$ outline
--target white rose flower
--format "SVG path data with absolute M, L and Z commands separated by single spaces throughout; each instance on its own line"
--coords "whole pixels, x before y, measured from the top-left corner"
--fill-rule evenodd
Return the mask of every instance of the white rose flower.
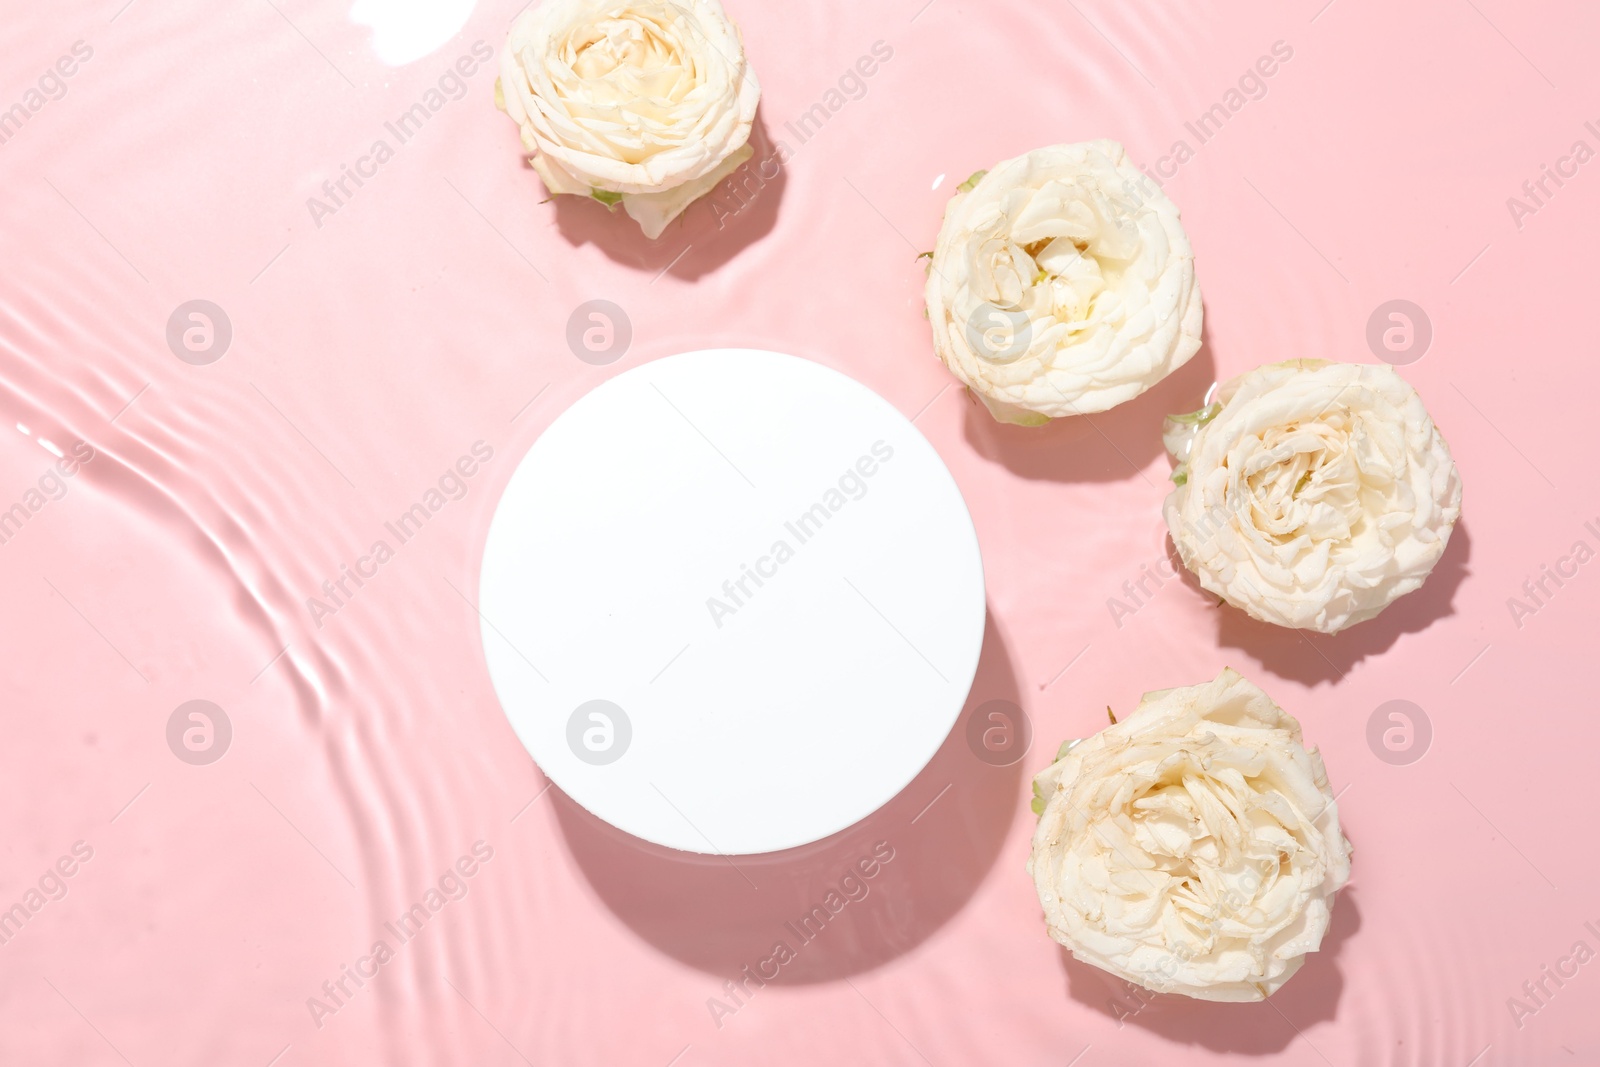
M 1168 419 L 1166 438 L 1179 465 L 1173 476 L 1178 485 L 1165 500 L 1165 519 L 1181 558 L 1205 588 L 1259 620 L 1332 634 L 1378 614 L 1393 600 L 1420 587 L 1442 555 L 1461 508 L 1462 486 L 1450 452 L 1415 390 L 1390 367 L 1300 360 L 1257 368 L 1222 386 L 1217 402 L 1194 414 Z
M 746 60 L 740 35 L 716 0 L 547 0 L 515 19 L 502 55 L 496 100 L 518 124 L 533 165 L 552 194 L 590 195 L 611 206 L 619 202 L 650 239 L 753 154 L 748 142 L 761 90 Z
M 1173 202 L 1130 162 L 1120 143 L 1104 140 L 1039 148 L 964 181 L 947 207 L 928 273 L 926 301 L 936 354 L 952 373 L 980 397 L 999 421 L 1038 426 L 1055 417 L 1104 411 L 1141 394 L 1192 357 L 1201 344 L 1202 308 L 1191 248 Z
M 1035 810 L 1042 812 L 1028 860 L 1051 936 L 1078 959 L 1157 992 L 1175 992 L 1211 1001 L 1256 1001 L 1271 995 L 1299 969 L 1306 953 L 1318 950 L 1328 925 L 1334 893 L 1348 881 L 1350 846 L 1343 836 L 1322 759 L 1303 745 L 1299 724 L 1258 688 L 1229 668 L 1210 683 L 1146 694 L 1133 714 L 1086 740 L 1067 743 L 1058 761 L 1035 778 Z

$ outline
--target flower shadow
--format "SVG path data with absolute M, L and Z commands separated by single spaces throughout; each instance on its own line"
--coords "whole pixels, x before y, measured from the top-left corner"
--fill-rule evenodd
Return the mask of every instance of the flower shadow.
M 621 207 L 611 209 L 591 198 L 567 194 L 553 198 L 557 227 L 571 245 L 593 244 L 613 261 L 654 277 L 669 273 L 689 282 L 719 268 L 774 228 L 787 180 L 787 170 L 767 132 L 764 120 L 758 109 L 751 131 L 752 157 L 701 198 L 693 203 L 654 240 L 648 239 Z
M 1421 588 L 1397 600 L 1376 617 L 1333 635 L 1284 628 L 1257 620 L 1226 603 L 1218 607 L 1218 643 L 1245 651 L 1281 677 L 1311 685 L 1336 682 L 1366 657 L 1383 653 L 1393 646 L 1402 635 L 1422 631 L 1434 622 L 1454 614 L 1453 597 L 1468 574 L 1471 542 L 1465 521 L 1458 521 L 1442 557 Z M 1169 541 L 1170 558 L 1189 588 L 1213 605 L 1217 597 L 1201 588 L 1195 576 L 1180 564 Z
M 596 818 L 556 788 L 551 789 L 558 824 L 577 865 L 605 905 L 642 939 L 679 961 L 717 977 L 716 995 L 731 1009 L 740 1006 L 719 984 L 727 979 L 747 982 L 745 997 L 764 983 L 741 977 L 746 967 L 784 985 L 832 981 L 878 967 L 915 947 L 957 914 L 993 867 L 1017 811 L 1026 751 L 1007 767 L 996 767 L 979 759 L 967 742 L 969 716 L 990 700 L 1022 703 L 1008 652 L 991 613 L 973 686 L 960 719 L 925 769 L 883 807 L 854 826 L 813 844 L 768 855 L 722 857 L 680 852 L 640 840 Z M 882 861 L 886 848 L 892 857 L 863 879 L 858 866 L 863 859 Z M 786 944 L 791 958 L 771 964 L 778 942 Z
M 1113 1019 L 1120 1028 L 1132 1024 L 1174 1043 L 1202 1046 L 1212 1051 L 1250 1055 L 1265 1055 L 1280 1052 L 1297 1039 L 1316 1046 L 1307 1031 L 1317 1024 L 1335 1020 L 1344 984 L 1336 959 L 1345 942 L 1360 929 L 1361 917 L 1352 888 L 1341 889 L 1319 952 L 1311 953 L 1302 967 L 1268 1002 L 1222 1003 L 1203 1001 L 1177 994 L 1155 994 L 1075 959 L 1064 947 L 1059 950 L 1071 997 Z
M 1166 415 L 1198 410 L 1216 375 L 1208 327 L 1202 327 L 1202 345 L 1188 362 L 1143 394 L 1106 412 L 1058 418 L 1041 427 L 1021 427 L 997 422 L 980 401 L 973 400 L 966 413 L 965 434 L 970 445 L 985 458 L 1027 479 L 1066 482 L 1117 482 L 1138 474 L 1164 453 L 1161 426 Z

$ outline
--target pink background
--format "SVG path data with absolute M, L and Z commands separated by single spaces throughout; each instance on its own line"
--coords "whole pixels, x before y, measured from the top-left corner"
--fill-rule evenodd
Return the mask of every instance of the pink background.
M 931 0 L 797 5 L 731 0 L 761 82 L 767 134 L 795 151 L 786 169 L 730 221 L 702 202 L 653 245 L 594 202 L 546 203 L 482 70 L 338 212 L 315 226 L 305 204 L 481 38 L 498 52 L 515 3 L 480 3 L 463 31 L 421 61 L 390 70 L 341 2 L 12 4 L 0 97 L 7 108 L 80 39 L 94 54 L 0 151 L 5 278 L 0 303 L 0 510 L 24 499 L 52 462 L 37 438 L 98 453 L 0 549 L 6 743 L 0 747 L 0 907 L 10 907 L 81 840 L 94 854 L 0 951 L 0 1062 L 23 1064 L 871 1064 L 1600 1063 L 1600 963 L 1590 962 L 1518 1021 L 1506 1003 L 1600 925 L 1588 792 L 1597 730 L 1583 672 L 1591 660 L 1600 562 L 1583 567 L 1534 614 L 1515 621 L 1506 600 L 1580 539 L 1600 547 L 1592 423 L 1594 266 L 1600 162 L 1591 162 L 1518 228 L 1505 202 L 1600 120 L 1599 13 L 1589 5 L 1466 0 L 1182 4 Z M 549 790 L 499 712 L 483 664 L 472 596 L 487 519 L 518 457 L 559 412 L 610 374 L 677 351 L 722 344 L 784 349 L 850 373 L 917 419 L 970 501 L 986 561 L 991 625 L 972 702 L 1012 699 L 1032 718 L 1034 750 L 1008 769 L 979 763 L 958 730 L 922 777 L 867 823 L 793 856 L 689 862 L 625 841 Z M 1356 858 L 1323 952 L 1266 1005 L 1140 1002 L 1048 941 L 1026 875 L 1028 779 L 1063 737 L 1091 732 L 1144 691 L 1208 678 L 1234 665 L 1300 718 L 1325 757 Z M 1269 630 L 1171 578 L 1119 628 L 1105 604 L 1146 566 L 1163 567 L 1161 414 L 1194 408 L 1211 379 L 1291 356 L 1368 361 L 1367 317 L 1396 297 L 1427 309 L 1433 347 L 1405 369 L 1451 442 L 1466 484 L 1465 518 L 1426 589 L 1338 638 Z M 969 172 L 1042 144 L 1112 136 L 1152 164 L 1278 40 L 1294 55 L 1167 184 L 1191 234 L 1206 302 L 1207 347 L 1181 373 L 1117 411 L 1032 432 L 996 427 L 931 356 L 915 253 L 931 247 L 947 195 Z M 304 603 L 480 439 L 495 457 L 348 605 L 316 627 Z M 718 1026 L 707 1004 L 880 840 L 895 851 L 866 896 Z M 494 858 L 337 1013 L 314 1022 L 305 1002 L 359 957 L 478 840 Z M 597 297 L 625 307 L 635 334 L 625 359 L 600 369 L 574 359 L 563 338 L 573 308 Z M 220 362 L 191 367 L 166 348 L 167 316 L 194 297 L 222 305 L 235 334 Z M 191 698 L 223 706 L 235 733 L 220 762 L 191 767 L 167 750 L 167 717 Z M 1374 708 L 1411 700 L 1432 720 L 1432 747 L 1410 766 L 1382 762 L 1365 740 Z M 894 56 L 802 147 L 784 129 L 879 40 Z

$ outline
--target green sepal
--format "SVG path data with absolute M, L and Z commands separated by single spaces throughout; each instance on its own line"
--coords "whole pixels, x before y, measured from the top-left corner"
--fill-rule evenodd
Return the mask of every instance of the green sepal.
M 1168 415 L 1167 420 L 1184 425 L 1203 426 L 1216 417 L 1221 411 L 1223 406 L 1219 403 L 1214 402 L 1193 412 L 1181 414 Z

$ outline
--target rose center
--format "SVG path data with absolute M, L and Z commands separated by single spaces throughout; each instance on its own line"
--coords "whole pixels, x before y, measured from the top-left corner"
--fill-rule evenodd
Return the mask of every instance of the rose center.
M 1316 541 L 1329 539 L 1346 540 L 1358 529 L 1364 513 L 1360 501 L 1360 480 L 1345 416 L 1338 414 L 1315 421 L 1287 423 L 1264 432 L 1242 471 L 1243 490 L 1248 494 L 1253 528 L 1281 543 L 1304 536 Z
M 980 298 L 1001 308 L 1026 313 L 1035 324 L 1035 336 L 1060 326 L 1056 344 L 1069 344 L 1099 322 L 1104 297 L 1118 288 L 1122 276 L 1143 248 L 1136 224 L 1090 180 L 1050 181 L 1027 197 L 1016 197 L 980 249 L 975 290 Z
M 675 38 L 671 22 L 655 20 L 635 11 L 633 17 L 606 20 L 581 28 L 567 43 L 565 60 L 575 76 L 583 82 L 582 92 L 565 94 L 570 102 L 580 101 L 627 110 L 649 118 L 657 110 L 680 102 L 695 85 L 695 76 Z
M 1299 827 L 1279 825 L 1278 833 L 1263 835 L 1263 820 L 1278 821 L 1253 800 L 1251 781 L 1230 770 L 1214 777 L 1186 755 L 1175 759 L 1159 778 L 1134 797 L 1126 811 L 1128 852 L 1117 857 L 1124 864 L 1148 871 L 1148 878 L 1124 884 L 1144 888 L 1151 906 L 1179 925 L 1159 920 L 1153 922 L 1170 948 L 1193 948 L 1211 944 L 1220 923 L 1247 909 L 1293 867 L 1292 844 Z M 1280 838 L 1277 845 L 1265 844 L 1273 837 Z

